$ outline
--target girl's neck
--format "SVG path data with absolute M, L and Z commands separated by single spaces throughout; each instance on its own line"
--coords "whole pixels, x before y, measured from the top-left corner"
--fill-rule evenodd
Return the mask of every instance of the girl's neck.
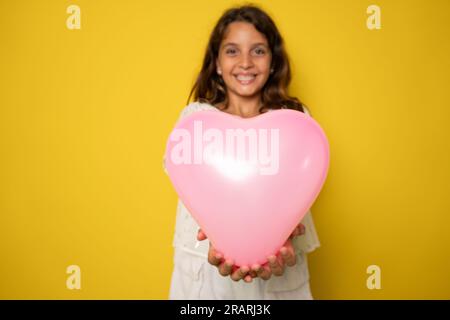
M 237 99 L 229 98 L 228 106 L 224 106 L 223 103 L 219 104 L 219 109 L 230 114 L 239 116 L 243 118 L 248 118 L 256 116 L 260 114 L 259 110 L 261 106 L 261 101 L 260 97 L 253 98 L 249 99 L 243 99 L 241 98 Z

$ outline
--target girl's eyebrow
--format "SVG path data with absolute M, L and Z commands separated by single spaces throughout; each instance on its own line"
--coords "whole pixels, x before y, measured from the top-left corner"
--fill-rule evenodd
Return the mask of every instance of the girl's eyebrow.
M 222 46 L 224 47 L 229 46 L 240 46 L 236 43 L 230 42 L 226 43 Z M 256 43 L 251 46 L 255 46 L 262 45 L 266 47 L 268 46 L 264 43 L 260 42 L 258 43 Z

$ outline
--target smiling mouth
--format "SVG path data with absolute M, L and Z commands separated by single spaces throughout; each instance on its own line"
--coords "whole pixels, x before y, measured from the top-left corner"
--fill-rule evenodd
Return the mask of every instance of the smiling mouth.
M 248 85 L 254 82 L 255 79 L 257 75 L 255 74 L 251 75 L 236 75 L 234 76 L 237 81 L 242 85 Z

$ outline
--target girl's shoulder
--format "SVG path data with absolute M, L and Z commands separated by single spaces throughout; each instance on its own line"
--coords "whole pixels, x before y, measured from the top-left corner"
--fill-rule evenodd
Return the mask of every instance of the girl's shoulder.
M 302 107 L 304 111 L 304 113 L 311 117 L 312 117 L 310 112 L 308 108 L 305 104 L 302 104 Z
M 196 101 L 189 103 L 188 105 L 184 107 L 180 114 L 179 120 L 180 119 L 181 119 L 188 116 L 193 113 L 198 111 L 211 110 L 218 110 L 217 108 L 207 103 L 203 103 Z
M 195 101 L 190 103 L 182 109 L 178 121 L 190 115 L 195 112 L 199 111 L 210 110 L 215 110 L 220 111 L 219 109 L 214 106 L 211 105 L 211 104 Z M 306 114 L 311 117 L 313 117 L 312 116 L 308 108 L 305 104 L 302 104 L 303 109 L 305 114 Z M 273 111 L 271 108 L 269 111 Z

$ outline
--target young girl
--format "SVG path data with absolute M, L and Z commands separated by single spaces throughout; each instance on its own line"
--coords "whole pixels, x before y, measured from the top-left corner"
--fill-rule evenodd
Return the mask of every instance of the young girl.
M 220 18 L 211 35 L 201 71 L 189 96 L 188 103 L 195 89 L 194 102 L 189 103 L 182 112 L 179 119 L 201 110 L 213 110 L 247 118 L 273 110 L 285 108 L 297 110 L 309 114 L 297 98 L 288 96 L 287 90 L 291 77 L 289 62 L 283 44 L 283 40 L 272 19 L 258 7 L 247 5 L 227 10 Z M 309 283 L 309 275 L 306 254 L 312 251 L 320 245 L 311 215 L 309 211 L 277 254 L 269 257 L 265 265 L 235 267 L 232 260 L 224 261 L 221 254 L 215 251 L 210 242 L 204 241 L 206 237 L 181 201 L 178 200 L 175 234 L 173 245 L 175 250 L 174 257 L 174 268 L 171 281 L 170 299 L 312 299 Z

